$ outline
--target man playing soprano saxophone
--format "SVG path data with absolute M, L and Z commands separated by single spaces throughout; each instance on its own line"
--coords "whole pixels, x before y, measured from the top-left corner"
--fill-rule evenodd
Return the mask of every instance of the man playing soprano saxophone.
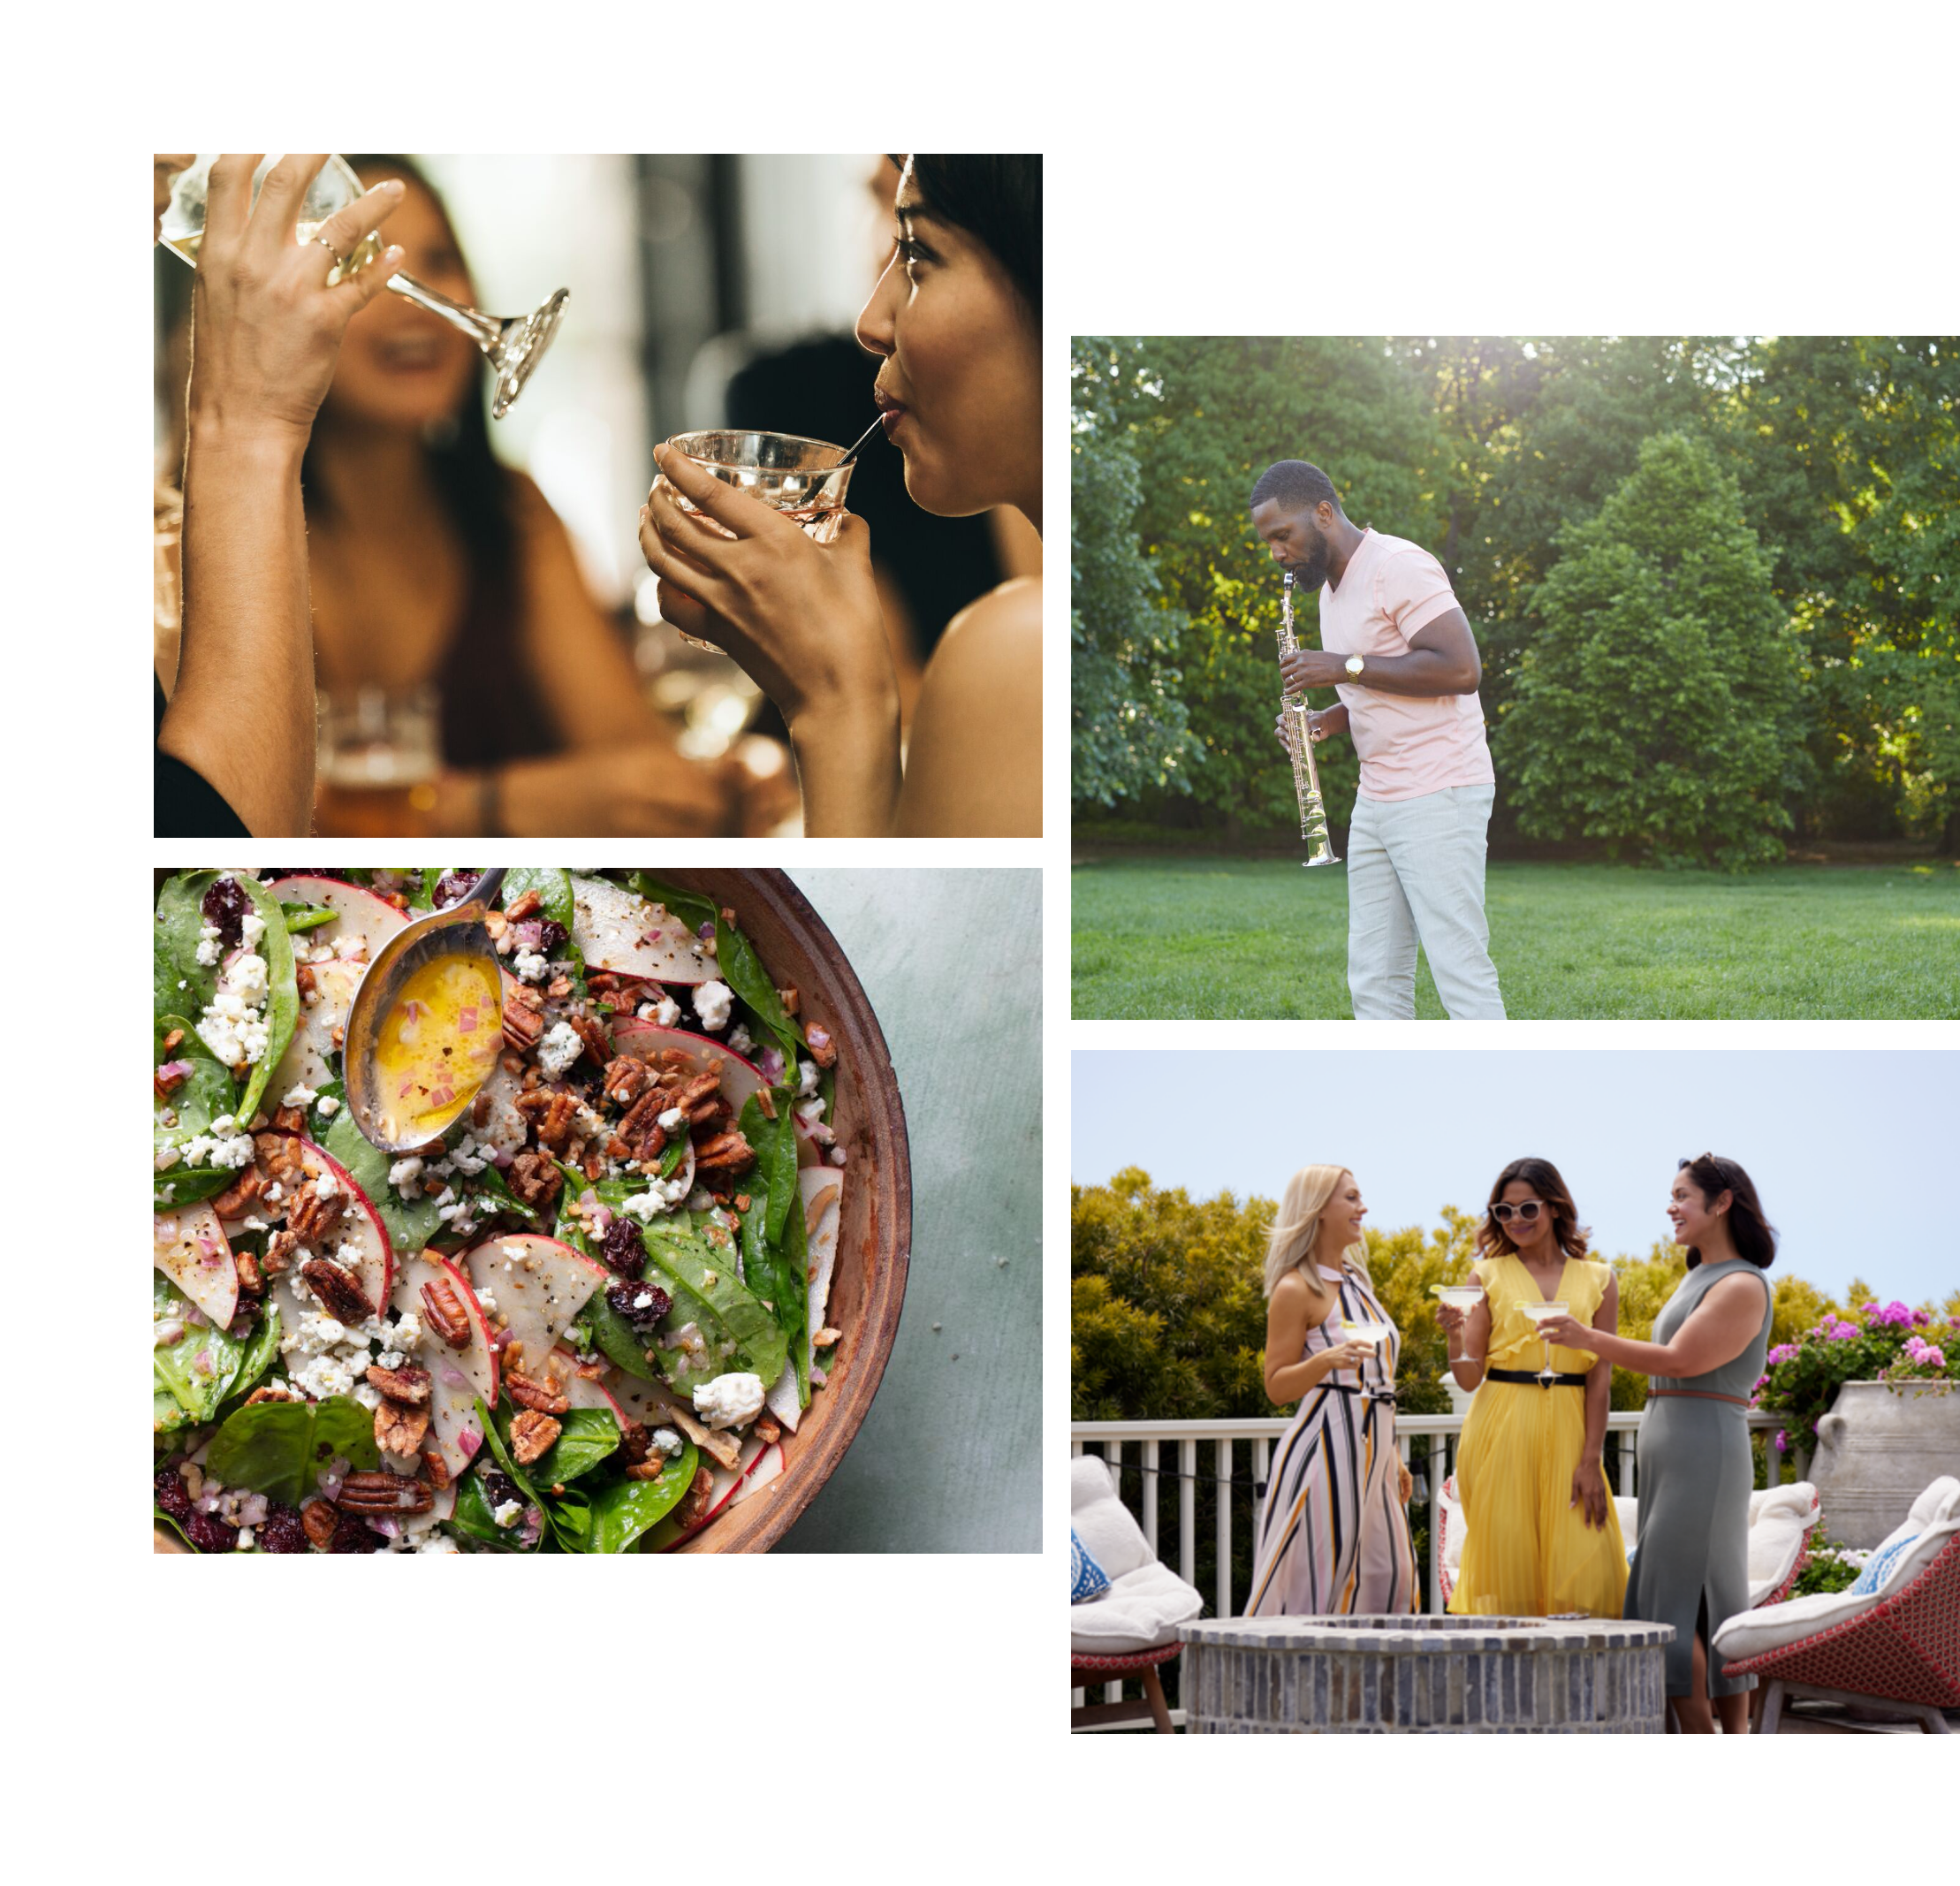
M 1348 836 L 1348 981 L 1356 1019 L 1412 1019 L 1417 942 L 1426 954 L 1440 995 L 1451 1019 L 1505 1017 L 1489 944 L 1484 902 L 1486 831 L 1494 797 L 1494 779 L 1478 693 L 1482 670 L 1471 629 L 1439 560 L 1415 543 L 1353 526 L 1325 472 L 1302 460 L 1281 460 L 1263 473 L 1250 494 L 1251 523 L 1278 564 L 1293 572 L 1300 593 L 1318 589 L 1321 650 L 1301 649 L 1281 665 L 1288 689 L 1335 686 L 1341 705 L 1305 717 L 1310 739 L 1349 731 L 1360 760 L 1360 782 Z

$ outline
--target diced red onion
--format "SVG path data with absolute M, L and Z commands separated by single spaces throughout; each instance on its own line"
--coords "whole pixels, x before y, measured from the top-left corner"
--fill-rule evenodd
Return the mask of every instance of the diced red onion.
M 180 1076 L 187 1076 L 193 1070 L 193 1063 L 186 1060 L 175 1060 L 160 1064 L 156 1071 L 158 1078 L 170 1079 Z
M 256 1526 L 263 1523 L 268 1514 L 270 1502 L 263 1494 L 253 1493 L 244 1501 L 239 1509 L 239 1520 L 245 1525 Z
M 715 935 L 716 925 L 712 921 L 705 921 L 700 925 L 695 933 L 696 937 L 703 941 L 710 939 Z
M 444 1365 L 442 1373 L 443 1380 L 445 1385 L 453 1388 L 467 1387 L 467 1379 L 461 1372 L 451 1365 Z
M 456 1438 L 456 1446 L 466 1460 L 472 1459 L 482 1445 L 482 1434 L 470 1426 L 460 1430 Z
M 601 1204 L 596 1205 L 589 1216 L 595 1228 L 602 1235 L 608 1230 L 615 1216 L 609 1207 Z
M 210 1319 L 194 1304 L 187 1304 L 184 1315 L 184 1320 L 196 1327 L 210 1327 Z
M 216 1511 L 222 1495 L 222 1489 L 209 1489 L 200 1494 L 193 1503 L 195 1510 L 208 1514 Z
M 540 947 L 543 938 L 542 919 L 522 920 L 510 927 L 510 932 L 518 945 L 534 950 Z
M 492 1154 L 492 1162 L 499 1170 L 507 1169 L 514 1160 L 515 1152 L 506 1150 L 500 1150 Z
M 785 1070 L 784 1058 L 779 1049 L 772 1046 L 765 1051 L 757 1062 L 759 1069 L 772 1085 L 780 1079 Z
M 401 1529 L 399 1520 L 387 1517 L 370 1517 L 367 1522 L 370 1528 L 382 1536 L 392 1540 L 399 1534 Z
M 827 1382 L 827 1376 L 822 1368 L 813 1363 L 809 1367 L 809 1375 L 811 1383 L 816 1386 L 824 1386 Z
M 197 1373 L 208 1376 L 212 1373 L 211 1352 L 208 1346 L 199 1350 L 194 1358 L 193 1367 Z
M 522 1544 L 528 1547 L 536 1545 L 541 1535 L 543 1523 L 543 1516 L 541 1509 L 534 1506 L 527 1509 L 520 1537 Z

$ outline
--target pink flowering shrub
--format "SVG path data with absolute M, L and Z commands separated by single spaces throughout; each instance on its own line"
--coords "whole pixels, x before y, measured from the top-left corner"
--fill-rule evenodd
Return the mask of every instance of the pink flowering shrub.
M 1881 1380 L 1902 1388 L 1913 1383 L 1947 1383 L 1960 1380 L 1960 1367 L 1948 1360 L 1949 1353 L 1960 1363 L 1960 1326 L 1953 1319 L 1936 1327 L 1930 1313 L 1895 1301 L 1887 1304 L 1866 1303 L 1852 1319 L 1833 1313 L 1827 1316 L 1793 1343 L 1778 1344 L 1766 1355 L 1766 1372 L 1758 1381 L 1753 1406 L 1788 1417 L 1777 1437 L 1778 1447 L 1815 1451 L 1818 1421 L 1833 1406 L 1839 1387 L 1847 1380 Z

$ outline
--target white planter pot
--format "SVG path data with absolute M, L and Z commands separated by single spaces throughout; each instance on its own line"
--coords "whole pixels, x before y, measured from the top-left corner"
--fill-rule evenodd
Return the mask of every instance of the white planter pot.
M 1842 1384 L 1831 1411 L 1819 1422 L 1819 1445 L 1810 1475 L 1821 1505 L 1824 1533 L 1852 1548 L 1874 1548 L 1905 1518 L 1912 1502 L 1935 1478 L 1960 1473 L 1960 1392 L 1941 1392 L 1936 1384 L 1897 1388 L 1873 1380 Z

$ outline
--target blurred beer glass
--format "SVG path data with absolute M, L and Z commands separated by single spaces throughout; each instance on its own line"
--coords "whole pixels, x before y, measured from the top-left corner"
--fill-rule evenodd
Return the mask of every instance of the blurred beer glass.
M 431 835 L 433 831 L 440 757 L 440 696 L 436 687 L 425 685 L 397 689 L 372 686 L 319 692 L 315 832 L 322 836 L 374 837 Z

